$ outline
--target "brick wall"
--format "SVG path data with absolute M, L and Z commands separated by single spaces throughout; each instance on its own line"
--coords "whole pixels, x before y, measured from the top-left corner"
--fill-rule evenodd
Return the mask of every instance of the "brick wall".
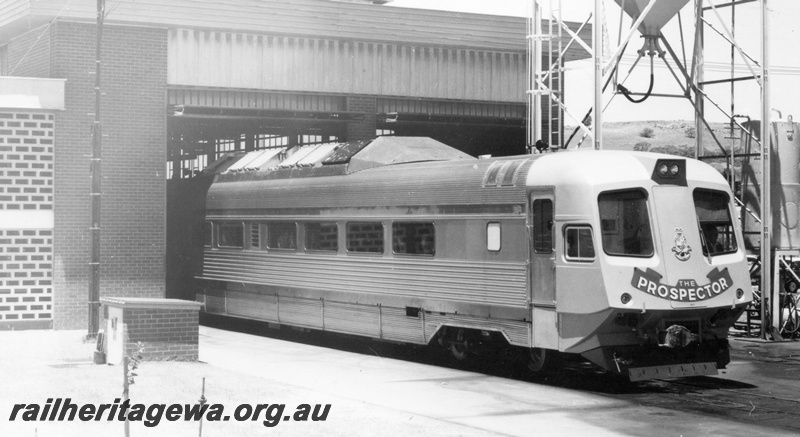
M 0 329 L 47 328 L 52 327 L 52 230 L 6 230 L 0 229 Z
M 52 261 L 53 239 L 52 221 L 53 195 L 53 114 L 6 110 L 0 112 L 0 218 L 0 312 L 0 329 L 46 328 L 52 326 Z
M 376 134 L 376 122 L 375 118 L 376 108 L 376 99 L 373 97 L 352 97 L 348 96 L 346 100 L 347 111 L 365 112 L 366 116 L 363 120 L 356 122 L 347 122 L 346 141 L 352 141 L 370 139 L 375 138 Z
M 53 137 L 54 133 L 53 114 L 21 112 L 17 111 L 13 112 L 0 112 L 0 210 L 53 210 Z
M 45 25 L 27 32 L 9 41 L 7 48 L 5 70 L 0 71 L 1 74 L 9 76 L 28 77 L 50 77 L 50 55 L 51 41 L 50 29 Z
M 101 295 L 164 297 L 165 222 L 166 102 L 167 30 L 114 26 L 105 26 L 103 47 L 101 120 L 103 127 L 101 246 Z M 95 28 L 93 24 L 58 21 L 51 28 L 52 53 L 51 72 L 53 78 L 66 78 L 65 100 L 66 111 L 56 114 L 58 142 L 55 148 L 54 325 L 55 329 L 78 329 L 86 327 L 89 260 L 90 185 L 88 157 L 91 153 L 91 127 L 94 110 L 94 88 Z
M 197 309 L 190 310 L 180 309 L 163 309 L 125 308 L 124 312 L 126 347 L 125 355 L 132 356 L 137 350 L 136 342 L 141 342 L 144 347 L 143 356 L 144 360 L 169 360 L 194 361 L 198 360 L 199 322 Z

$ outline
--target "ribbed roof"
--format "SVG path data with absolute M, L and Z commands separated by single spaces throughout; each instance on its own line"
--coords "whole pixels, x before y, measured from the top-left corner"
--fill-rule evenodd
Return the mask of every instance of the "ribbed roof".
M 341 2 L 326 0 L 168 0 L 138 0 L 130 2 L 108 1 L 108 23 L 121 23 L 172 28 L 201 28 L 228 31 L 395 43 L 463 47 L 515 51 L 524 51 L 526 47 L 526 22 L 524 18 L 392 7 L 381 5 Z M 4 0 L 0 10 L 0 42 L 12 38 L 14 34 L 50 21 L 56 16 L 66 19 L 94 22 L 95 16 L 96 0 Z M 589 36 L 588 26 L 583 32 Z

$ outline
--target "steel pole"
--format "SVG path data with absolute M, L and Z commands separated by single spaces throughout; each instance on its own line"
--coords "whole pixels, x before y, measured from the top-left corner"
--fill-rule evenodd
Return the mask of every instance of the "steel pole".
M 769 84 L 769 50 L 768 31 L 769 25 L 767 5 L 767 0 L 760 0 L 761 36 L 761 123 L 760 130 L 762 161 L 761 206 L 762 225 L 761 232 L 761 262 L 762 324 L 762 338 L 766 338 L 766 333 L 768 326 L 765 312 L 767 304 L 766 298 L 770 297 L 772 327 L 779 328 L 779 290 L 776 284 L 772 284 L 771 276 L 772 264 L 772 238 L 771 234 L 772 224 L 771 188 L 771 158 L 772 146 L 770 138 L 770 107 Z
M 703 143 L 704 131 L 704 96 L 703 92 L 704 68 L 704 43 L 703 20 L 703 0 L 697 0 L 695 7 L 695 38 L 693 60 L 693 73 L 692 77 L 695 94 L 694 104 L 696 109 L 695 112 L 695 138 L 696 142 L 695 153 L 695 157 L 698 158 L 704 155 L 704 147 Z
M 602 112 L 603 108 L 602 99 L 603 88 L 602 51 L 603 42 L 602 37 L 602 0 L 595 0 L 594 7 L 594 20 L 592 44 L 592 54 L 594 65 L 594 91 L 593 114 L 593 127 L 594 149 L 598 150 L 602 150 Z
M 533 30 L 533 41 L 531 65 L 532 73 L 532 80 L 531 89 L 535 90 L 533 95 L 532 112 L 532 132 L 531 145 L 534 145 L 536 141 L 543 139 L 542 134 L 542 99 L 541 88 L 538 84 L 542 74 L 542 10 L 538 1 L 534 1 L 533 8 L 533 20 L 532 24 Z
M 96 52 L 95 61 L 95 85 L 94 89 L 95 97 L 94 121 L 92 127 L 92 155 L 90 160 L 91 174 L 91 188 L 90 192 L 91 204 L 90 249 L 90 277 L 88 295 L 88 336 L 93 337 L 97 335 L 99 329 L 100 259 L 101 189 L 102 174 L 101 170 L 102 150 L 102 131 L 100 119 L 101 99 L 100 87 L 101 83 L 101 48 L 105 0 L 97 0 Z

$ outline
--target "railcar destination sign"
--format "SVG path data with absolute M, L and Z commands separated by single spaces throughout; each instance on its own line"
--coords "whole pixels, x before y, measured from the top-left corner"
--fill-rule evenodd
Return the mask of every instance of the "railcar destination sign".
M 706 277 L 710 282 L 700 285 L 695 279 L 679 280 L 676 285 L 672 285 L 661 283 L 662 275 L 651 269 L 643 271 L 635 267 L 631 283 L 634 288 L 660 298 L 672 301 L 687 302 L 695 302 L 710 299 L 729 289 L 733 283 L 727 268 L 721 270 L 714 268 Z

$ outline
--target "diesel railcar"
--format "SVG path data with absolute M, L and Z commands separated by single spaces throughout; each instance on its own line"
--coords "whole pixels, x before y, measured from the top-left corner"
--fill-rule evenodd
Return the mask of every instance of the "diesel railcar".
M 374 140 L 251 152 L 220 165 L 206 199 L 204 255 L 198 297 L 206 312 L 405 343 L 443 345 L 462 360 L 481 345 L 498 344 L 524 351 L 531 370 L 543 371 L 557 358 L 579 355 L 607 370 L 634 380 L 715 374 L 729 362 L 727 332 L 753 297 L 746 257 L 730 189 L 717 170 L 699 161 L 660 154 L 610 151 L 576 151 L 477 160 L 434 140 L 421 138 L 382 137 Z

